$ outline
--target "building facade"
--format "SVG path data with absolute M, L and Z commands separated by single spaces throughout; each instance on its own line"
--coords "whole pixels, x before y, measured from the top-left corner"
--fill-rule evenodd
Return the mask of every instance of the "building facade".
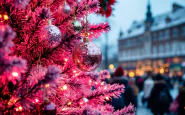
M 185 7 L 175 4 L 172 5 L 172 11 L 170 11 L 170 12 L 153 17 L 151 12 L 150 3 L 149 3 L 147 8 L 146 19 L 142 21 L 136 22 L 138 21 L 134 21 L 128 32 L 123 35 L 120 32 L 119 47 L 119 54 L 118 59 L 120 64 L 127 70 L 132 71 L 136 71 L 136 74 L 142 75 L 145 71 L 151 70 L 157 73 L 157 72 L 166 73 L 170 71 L 171 70 L 180 70 L 181 63 L 185 60 Z

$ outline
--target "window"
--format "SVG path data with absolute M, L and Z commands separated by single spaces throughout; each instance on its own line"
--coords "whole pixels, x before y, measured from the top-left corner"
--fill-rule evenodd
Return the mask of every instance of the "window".
M 169 38 L 170 36 L 170 30 L 166 29 L 168 30 L 165 30 L 165 38 Z
M 131 42 L 131 46 L 134 46 L 135 44 L 135 39 L 132 39 Z
M 131 40 L 129 40 L 131 39 L 127 40 L 127 45 L 130 46 L 131 46 Z
M 159 39 L 163 39 L 164 35 L 164 34 L 162 30 L 159 34 Z
M 167 43 L 165 45 L 165 53 L 167 53 L 171 52 L 170 49 L 170 45 L 171 44 Z
M 152 52 L 154 53 L 152 54 L 157 54 L 157 47 L 155 45 L 152 50 L 154 50 Z
M 117 54 L 119 55 L 119 60 L 121 60 L 122 56 L 121 58 L 121 53 Z
M 173 37 L 178 37 L 179 32 L 178 29 L 179 28 L 174 28 L 173 31 Z
M 184 36 L 185 36 L 185 26 L 183 26 L 181 31 L 181 35 Z
M 140 56 L 140 49 L 137 49 L 137 56 Z
M 162 53 L 164 52 L 164 45 L 160 45 L 159 48 L 159 52 Z
M 138 37 L 137 40 L 137 44 L 142 44 L 143 40 L 142 42 L 142 37 Z
M 144 49 L 140 49 L 140 56 L 143 55 L 143 51 L 142 50 Z
M 157 33 L 153 33 L 153 40 L 156 41 L 157 39 Z

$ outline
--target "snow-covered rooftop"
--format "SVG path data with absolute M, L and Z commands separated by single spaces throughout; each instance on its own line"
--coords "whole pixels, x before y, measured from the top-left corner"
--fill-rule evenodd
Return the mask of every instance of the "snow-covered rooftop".
M 185 9 L 183 6 L 183 8 L 176 10 L 178 11 L 173 12 L 173 11 L 163 14 L 159 15 L 154 17 L 154 21 L 150 29 L 151 31 L 155 31 L 171 27 L 185 23 Z M 141 35 L 142 34 L 145 32 L 145 27 L 144 20 L 138 22 L 136 21 L 134 21 L 131 26 L 129 30 L 126 32 L 125 33 L 123 37 L 120 39 L 125 39 Z M 167 19 L 171 20 L 167 22 Z

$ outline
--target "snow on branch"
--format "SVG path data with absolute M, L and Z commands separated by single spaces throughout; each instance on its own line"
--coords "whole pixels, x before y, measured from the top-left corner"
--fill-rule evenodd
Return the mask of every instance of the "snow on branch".
M 98 38 L 101 34 L 102 33 L 104 32 L 105 33 L 109 31 L 110 29 L 110 25 L 109 27 L 108 23 L 102 23 L 97 25 L 93 24 L 89 24 L 89 33 L 90 33 L 89 37 L 92 38 Z
M 136 109 L 131 103 L 128 107 L 124 107 L 124 108 L 113 113 L 112 115 L 135 115 Z

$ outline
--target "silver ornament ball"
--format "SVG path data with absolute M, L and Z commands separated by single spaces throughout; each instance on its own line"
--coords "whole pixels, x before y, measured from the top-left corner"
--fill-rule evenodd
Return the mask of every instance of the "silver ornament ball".
M 49 25 L 44 26 L 41 32 L 42 40 L 47 40 L 48 44 L 50 47 L 54 47 L 58 45 L 61 41 L 62 37 L 62 35 L 58 27 L 54 26 L 56 25 L 49 24 Z

